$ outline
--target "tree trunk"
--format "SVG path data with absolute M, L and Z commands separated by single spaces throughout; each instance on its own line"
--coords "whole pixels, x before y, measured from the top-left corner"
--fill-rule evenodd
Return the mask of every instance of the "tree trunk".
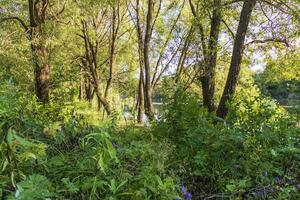
M 97 90 L 95 86 L 95 92 L 97 97 L 98 103 L 98 110 L 100 106 L 101 109 L 101 105 L 103 105 L 106 112 L 108 116 L 112 114 L 112 111 L 110 106 L 107 100 L 103 97 L 102 96 L 98 89 Z
M 243 52 L 244 48 L 244 44 L 245 38 L 250 20 L 252 11 L 256 3 L 256 0 L 245 0 L 243 7 L 241 12 L 240 19 L 237 31 L 235 38 L 233 50 L 230 67 L 225 87 L 217 112 L 217 116 L 221 118 L 225 119 L 228 113 L 228 108 L 225 106 L 228 101 L 235 93 L 238 80 L 241 66 Z
M 94 86 L 94 91 L 97 97 L 98 105 L 98 109 L 102 108 L 101 107 L 101 105 L 103 105 L 105 110 L 107 113 L 107 115 L 110 115 L 112 112 L 111 108 L 108 101 L 107 101 L 105 97 L 103 97 L 100 91 L 99 80 L 98 82 L 98 77 L 95 70 L 91 65 L 90 68 L 90 69 L 92 73 L 92 75 Z
M 175 81 L 174 81 L 177 88 L 180 83 L 181 79 L 181 78 L 184 68 L 184 64 L 186 60 L 186 58 L 191 41 L 191 37 L 193 34 L 194 30 L 194 26 L 192 25 L 185 39 L 183 47 L 180 53 L 180 55 L 176 70 Z
M 82 20 L 82 28 L 83 36 L 85 47 L 85 52 L 86 66 L 90 73 L 93 82 L 94 90 L 95 93 L 97 97 L 98 105 L 98 109 L 100 109 L 102 104 L 103 105 L 105 110 L 107 113 L 107 115 L 109 115 L 113 112 L 106 98 L 102 96 L 100 89 L 99 78 L 98 80 L 97 69 L 97 45 L 93 45 L 90 39 L 87 28 L 87 24 L 85 20 Z
M 44 104 L 49 102 L 49 97 L 50 79 L 50 65 L 46 63 L 45 63 L 40 66 L 39 67 L 38 63 L 35 63 L 35 85 L 36 95 L 41 102 L 44 103 Z
M 221 0 L 214 0 L 214 3 L 213 16 L 211 20 L 211 24 L 210 37 L 208 45 L 207 53 L 204 59 L 205 59 L 205 67 L 203 76 L 200 78 L 202 86 L 203 103 L 206 108 L 207 108 L 209 112 L 214 112 L 216 108 L 215 107 L 215 98 L 214 100 L 215 93 L 215 70 L 217 62 L 217 56 L 218 40 L 220 31 L 221 13 Z
M 50 53 L 45 44 L 44 32 L 43 27 L 45 23 L 47 9 L 49 4 L 47 0 L 38 1 L 36 0 L 28 0 L 30 26 L 28 30 L 29 37 L 30 43 L 33 59 L 34 68 L 35 86 L 35 91 L 37 98 L 38 96 L 39 101 L 45 104 L 49 102 L 50 75 Z
M 140 1 L 138 0 L 136 0 L 136 25 L 137 23 L 136 27 L 138 39 L 138 46 L 139 62 L 140 74 L 139 78 L 138 93 L 137 104 L 138 112 L 137 119 L 138 123 L 144 123 L 145 107 L 145 94 L 144 90 L 145 88 L 144 71 L 144 66 L 143 47 L 143 34 L 141 26 L 140 17 Z
M 83 99 L 83 94 L 84 90 L 82 77 L 80 81 L 79 90 L 78 99 L 81 100 Z
M 87 101 L 91 104 L 92 102 L 93 96 L 93 92 L 92 90 L 90 78 L 87 76 L 84 78 L 85 82 L 85 96 Z
M 145 113 L 144 106 L 145 108 L 144 100 L 145 102 L 144 93 L 144 84 L 143 71 L 144 70 L 140 69 L 140 77 L 139 81 L 138 96 L 138 114 L 137 119 L 138 123 L 144 123 L 144 117 Z
M 108 53 L 110 54 L 109 61 L 109 76 L 107 81 L 107 85 L 106 85 L 104 97 L 107 98 L 109 90 L 112 84 L 113 76 L 113 67 L 114 63 L 115 45 L 118 30 L 117 25 L 117 12 L 115 7 L 113 5 L 112 10 L 113 8 L 112 19 L 111 36 L 110 52 Z
M 144 47 L 143 51 L 144 55 L 145 77 L 145 87 L 144 91 L 145 95 L 145 99 L 146 105 L 145 104 L 146 112 L 146 113 L 151 121 L 154 117 L 154 110 L 152 100 L 152 96 L 151 77 L 151 70 L 149 58 L 150 40 L 151 42 L 152 32 L 153 15 L 154 5 L 153 0 L 148 0 L 148 6 L 145 35 L 144 43 Z
M 39 101 L 45 104 L 49 102 L 49 98 L 50 78 L 50 72 L 49 55 L 48 50 L 41 44 L 37 46 L 38 45 L 31 44 L 31 49 L 33 57 L 34 71 L 35 92 L 37 97 Z M 32 39 L 31 42 L 33 42 Z

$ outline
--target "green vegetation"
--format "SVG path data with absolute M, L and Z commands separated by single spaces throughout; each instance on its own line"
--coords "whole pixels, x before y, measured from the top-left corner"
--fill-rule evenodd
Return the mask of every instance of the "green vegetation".
M 75 0 L 11 0 L 0 1 L 0 199 L 15 200 L 128 200 L 137 200 L 244 199 L 273 200 L 300 199 L 300 104 L 299 1 L 257 0 L 228 1 L 224 0 L 170 0 L 166 1 L 152 0 L 107 1 Z M 255 73 L 249 69 L 258 63 L 265 68 Z M 262 55 L 258 61 L 256 55 Z
M 280 104 L 284 106 L 291 112 L 300 114 L 300 76 L 299 71 L 300 67 L 299 62 L 300 64 L 299 51 L 293 52 L 281 55 L 275 60 L 268 60 L 266 68 L 262 73 L 256 75 L 256 81 L 260 89 L 265 96 L 271 97 L 277 101 Z

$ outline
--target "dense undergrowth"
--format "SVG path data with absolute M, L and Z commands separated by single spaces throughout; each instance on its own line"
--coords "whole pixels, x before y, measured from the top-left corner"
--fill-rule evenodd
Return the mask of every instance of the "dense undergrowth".
M 35 101 L 17 92 L 13 92 L 7 89 L 1 91 L 1 108 L 0 112 L 1 126 L 0 167 L 1 171 L 0 188 L 0 195 L 6 199 L 43 199 L 47 198 L 54 199 L 168 199 L 176 196 L 176 179 L 165 164 L 171 152 L 171 147 L 153 138 L 150 131 L 135 128 L 129 126 L 119 130 L 114 119 L 97 124 L 91 122 L 93 114 L 81 114 L 76 111 L 84 108 L 79 106 L 62 105 L 50 106 L 46 109 L 39 105 Z
M 167 101 L 160 121 L 146 128 L 132 124 L 120 125 L 118 115 L 106 120 L 96 116 L 101 114 L 92 112 L 87 105 L 81 102 L 59 104 L 43 107 L 29 96 L 18 91 L 12 86 L 1 86 L 0 115 L 0 193 L 1 199 L 149 199 L 288 199 L 300 199 L 300 156 L 299 137 L 300 131 L 297 118 L 287 113 L 270 100 L 255 97 L 233 102 L 231 106 L 232 112 L 226 122 L 209 115 L 202 109 L 196 97 L 187 93 L 181 93 Z

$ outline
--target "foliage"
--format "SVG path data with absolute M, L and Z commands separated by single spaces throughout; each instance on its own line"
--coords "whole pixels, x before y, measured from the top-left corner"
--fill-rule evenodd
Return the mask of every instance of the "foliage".
M 107 125 L 95 125 L 87 124 L 89 117 L 72 111 L 73 109 L 68 105 L 56 111 L 57 107 L 53 105 L 56 109 L 43 111 L 43 106 L 31 99 L 27 100 L 32 104 L 23 105 L 27 99 L 20 93 L 10 93 L 8 88 L 1 88 L 2 96 L 0 115 L 1 121 L 1 160 L 1 194 L 10 199 L 25 199 L 66 198 L 74 198 L 79 196 L 83 199 L 89 198 L 94 199 L 169 199 L 176 196 L 176 186 L 177 178 L 168 169 L 167 161 L 171 150 L 167 143 L 161 143 L 152 138 L 149 132 L 138 130 L 138 135 L 135 127 L 128 127 L 122 132 L 118 133 L 116 127 L 111 126 L 112 121 L 108 121 Z M 158 153 L 154 150 L 159 146 L 163 150 Z M 32 115 L 34 108 L 39 115 Z M 75 107 L 78 112 L 80 107 Z M 8 103 L 13 101 L 15 105 Z
M 162 138 L 167 138 L 175 147 L 172 159 L 173 170 L 180 175 L 185 183 L 192 192 L 194 197 L 201 199 L 212 196 L 229 197 L 234 199 L 249 198 L 256 198 L 261 199 L 265 198 L 278 199 L 283 199 L 287 197 L 296 199 L 299 198 L 298 183 L 299 173 L 297 169 L 300 165 L 299 148 L 299 136 L 300 130 L 297 126 L 297 119 L 293 116 L 286 113 L 275 103 L 268 99 L 264 99 L 258 95 L 253 96 L 245 89 L 230 103 L 232 112 L 227 122 L 221 122 L 213 116 L 208 115 L 206 112 L 194 108 L 199 107 L 199 103 L 193 95 L 185 93 L 180 93 L 175 97 L 181 102 L 175 105 L 172 101 L 167 106 L 164 118 L 155 128 L 154 134 Z
M 141 0 L 128 1 L 116 0 L 75 0 L 29 0 L 1 0 L 0 8 L 0 199 L 21 200 L 78 199 L 132 200 L 245 199 L 300 199 L 300 141 L 299 71 L 299 0 L 276 1 L 180 0 L 167 1 Z M 217 118 L 213 106 L 206 106 L 231 97 L 222 111 L 231 111 L 222 118 Z M 145 112 L 152 119 L 151 100 L 162 104 L 154 108 L 155 120 L 143 122 Z M 260 73 L 254 74 L 249 68 L 265 65 L 266 69 Z M 256 2 L 253 12 L 248 9 Z M 139 124 L 133 119 L 139 115 Z
M 291 52 L 283 54 L 279 54 L 277 58 L 275 59 L 269 59 L 267 63 L 266 68 L 260 75 L 259 73 L 259 79 L 264 82 L 267 83 L 276 83 L 284 81 L 299 80 L 300 75 L 299 72 L 300 65 L 299 59 L 300 61 L 300 55 L 298 51 L 293 51 L 295 52 Z

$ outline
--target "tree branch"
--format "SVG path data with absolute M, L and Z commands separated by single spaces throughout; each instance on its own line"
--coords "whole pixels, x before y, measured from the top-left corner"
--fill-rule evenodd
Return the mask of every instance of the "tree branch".
M 222 5 L 223 6 L 228 6 L 235 3 L 241 2 L 244 0 L 232 0 L 228 2 L 224 2 Z
M 226 21 L 222 19 L 223 20 L 221 20 L 224 25 L 225 25 L 228 30 L 228 31 L 230 34 L 233 40 L 235 38 L 235 34 L 234 33 L 229 26 Z
M 262 44 L 270 42 L 282 43 L 287 47 L 289 47 L 289 45 L 288 41 L 284 38 L 285 39 L 277 38 L 267 38 L 269 39 L 259 40 L 255 40 L 251 41 L 246 44 L 245 43 L 245 47 L 250 45 L 253 44 Z
M 22 19 L 18 17 L 8 17 L 0 19 L 0 24 L 6 21 L 11 20 L 15 20 L 19 22 L 25 30 L 26 32 L 30 29 L 28 27 Z
M 189 4 L 193 15 L 196 20 L 196 24 L 198 25 L 200 33 L 201 39 L 201 43 L 203 51 L 204 56 L 206 57 L 207 53 L 207 49 L 206 45 L 207 46 L 205 41 L 206 41 L 204 28 L 198 17 L 197 12 L 193 3 L 192 4 L 192 0 L 189 0 Z

